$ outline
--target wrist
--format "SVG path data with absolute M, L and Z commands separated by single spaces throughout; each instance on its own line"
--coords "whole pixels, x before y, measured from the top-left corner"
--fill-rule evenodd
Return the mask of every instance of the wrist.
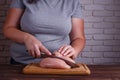
M 77 55 L 79 55 L 81 51 L 76 47 L 72 46 L 73 47 L 75 52 L 74 56 L 75 58 L 79 56 Z
M 30 38 L 30 34 L 26 33 L 25 32 L 23 39 L 23 43 L 27 43 L 25 42 Z

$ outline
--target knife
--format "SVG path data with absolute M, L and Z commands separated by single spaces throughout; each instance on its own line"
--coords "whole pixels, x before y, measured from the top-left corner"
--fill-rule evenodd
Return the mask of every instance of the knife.
M 55 56 L 53 55 L 41 54 L 41 58 L 45 58 L 50 57 L 51 58 L 55 58 L 65 61 L 65 63 L 66 63 L 70 66 L 72 67 L 70 68 L 74 68 L 81 67 L 79 65 L 67 60 L 60 57 Z

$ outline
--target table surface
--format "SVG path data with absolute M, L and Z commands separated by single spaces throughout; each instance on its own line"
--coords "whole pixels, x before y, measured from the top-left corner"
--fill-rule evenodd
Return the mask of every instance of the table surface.
M 120 65 L 88 65 L 88 66 L 91 71 L 91 75 L 87 76 L 70 76 L 66 75 L 68 76 L 56 75 L 26 75 L 21 72 L 24 66 L 22 65 L 16 65 L 4 64 L 0 64 L 0 80 L 120 80 Z

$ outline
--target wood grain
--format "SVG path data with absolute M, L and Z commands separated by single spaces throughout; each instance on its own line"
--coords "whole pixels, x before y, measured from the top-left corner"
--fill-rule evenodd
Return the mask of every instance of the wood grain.
M 26 74 L 42 74 L 55 75 L 90 75 L 90 71 L 88 67 L 84 64 L 77 64 L 80 66 L 76 68 L 66 69 L 50 69 L 38 67 L 40 66 L 36 63 L 33 63 L 28 65 L 23 69 L 23 73 Z
M 67 75 L 39 75 L 41 74 L 31 75 L 33 74 L 26 75 L 22 73 L 22 69 L 26 66 L 22 65 L 16 65 L 4 64 L 0 64 L 0 80 L 120 80 L 120 65 L 87 65 L 91 71 L 91 74 L 86 76 L 76 75 L 69 75 L 71 76 Z

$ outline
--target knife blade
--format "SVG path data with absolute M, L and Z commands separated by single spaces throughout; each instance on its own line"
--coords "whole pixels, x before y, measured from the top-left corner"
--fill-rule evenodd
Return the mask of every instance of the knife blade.
M 77 64 L 67 60 L 60 57 L 55 56 L 53 55 L 41 54 L 41 58 L 45 58 L 50 57 L 51 58 L 55 58 L 65 61 L 65 63 L 66 63 L 70 66 L 72 67 L 70 68 L 74 68 L 81 67 Z

